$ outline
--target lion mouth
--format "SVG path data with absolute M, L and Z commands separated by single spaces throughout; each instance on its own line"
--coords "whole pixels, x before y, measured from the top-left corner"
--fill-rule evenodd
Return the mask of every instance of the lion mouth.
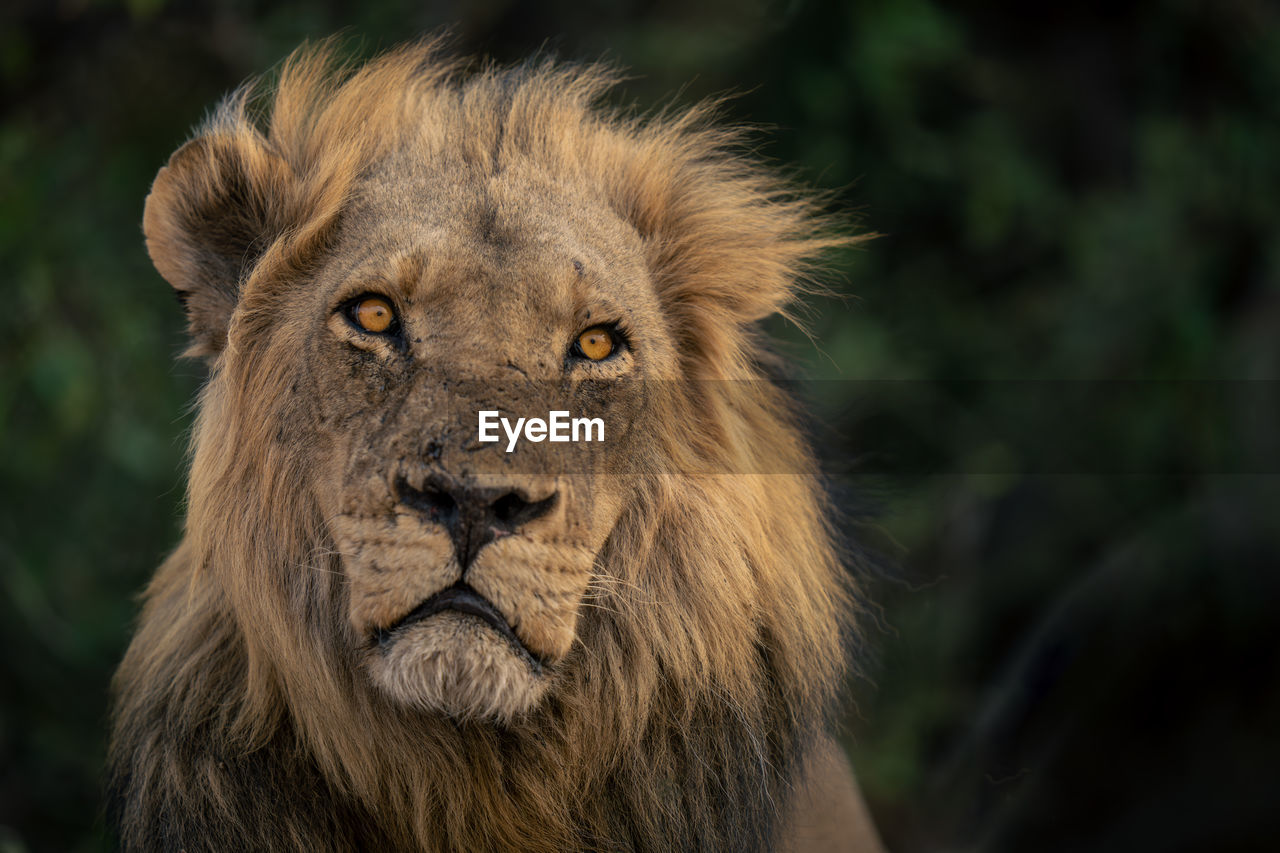
M 411 626 L 441 612 L 450 610 L 477 618 L 492 628 L 503 637 L 537 674 L 541 673 L 543 666 L 542 660 L 520 640 L 508 622 L 491 602 L 462 580 L 432 595 L 390 627 L 376 629 L 374 638 L 379 648 L 385 649 L 391 645 L 399 635 Z

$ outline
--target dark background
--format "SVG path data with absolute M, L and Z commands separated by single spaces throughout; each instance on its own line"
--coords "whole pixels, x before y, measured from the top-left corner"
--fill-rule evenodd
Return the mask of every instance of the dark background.
M 646 108 L 733 91 L 728 117 L 764 126 L 754 145 L 806 183 L 833 191 L 832 209 L 885 236 L 835 261 L 834 297 L 809 301 L 813 340 L 776 326 L 809 389 L 833 492 L 850 515 L 875 507 L 879 517 L 845 525 L 853 538 L 897 566 L 866 581 L 884 613 L 867 634 L 866 677 L 852 684 L 846 739 L 884 836 L 896 850 L 1270 850 L 1280 838 L 1280 657 L 1271 620 L 1280 609 L 1280 394 L 1280 10 L 1262 1 L 1064 4 L 714 0 L 659 2 L 214 3 L 179 0 L 8 2 L 0 14 L 0 417 L 0 851 L 81 851 L 108 847 L 98 814 L 109 677 L 129 635 L 139 589 L 179 534 L 189 405 L 204 369 L 172 358 L 183 347 L 180 309 L 144 254 L 139 222 L 150 178 L 215 100 L 247 76 L 267 70 L 301 40 L 346 28 L 366 53 L 452 22 L 459 50 L 514 61 L 541 47 L 567 59 L 611 59 L 634 72 L 614 101 Z

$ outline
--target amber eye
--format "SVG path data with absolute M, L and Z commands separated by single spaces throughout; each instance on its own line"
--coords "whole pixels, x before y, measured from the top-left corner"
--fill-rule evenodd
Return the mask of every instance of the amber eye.
M 581 333 L 577 340 L 577 348 L 585 358 L 595 361 L 601 360 L 607 357 L 614 351 L 615 343 L 612 332 L 604 327 L 593 327 Z
M 365 296 L 352 303 L 349 312 L 352 321 L 361 329 L 367 332 L 378 334 L 385 333 L 393 326 L 395 319 L 395 312 L 389 301 L 381 297 L 375 296 Z

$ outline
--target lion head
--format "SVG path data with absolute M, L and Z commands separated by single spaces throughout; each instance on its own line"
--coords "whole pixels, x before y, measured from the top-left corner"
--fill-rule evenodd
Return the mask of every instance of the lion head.
M 211 363 L 195 426 L 186 538 L 153 582 L 137 636 L 121 669 L 114 756 L 125 838 L 190 825 L 305 839 L 308 807 L 276 792 L 269 828 L 255 829 L 247 800 L 266 774 L 338 804 L 321 823 L 343 837 L 441 849 L 655 846 L 751 847 L 768 845 L 798 757 L 819 727 L 842 678 L 851 598 L 829 538 L 812 458 L 794 423 L 791 401 L 765 380 L 757 321 L 787 307 L 815 256 L 847 239 L 825 232 L 812 204 L 734 149 L 735 134 L 713 126 L 704 107 L 643 122 L 592 106 L 613 80 L 606 70 L 547 64 L 466 72 L 431 45 L 413 45 L 342 72 L 325 46 L 295 53 L 268 96 L 251 86 L 230 97 L 157 176 L 143 219 L 149 254 L 188 310 L 192 349 Z M 543 418 L 556 410 L 600 419 L 601 442 L 480 441 L 477 414 Z M 365 816 L 334 830 L 336 812 Z

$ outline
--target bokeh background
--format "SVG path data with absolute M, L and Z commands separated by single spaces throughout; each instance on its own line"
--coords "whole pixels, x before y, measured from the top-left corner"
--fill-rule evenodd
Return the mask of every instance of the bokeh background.
M 832 297 L 809 300 L 810 337 L 776 326 L 816 415 L 816 433 L 848 536 L 869 554 L 866 589 L 879 608 L 867 627 L 864 677 L 851 684 L 845 739 L 882 832 L 894 850 L 1269 850 L 1280 840 L 1280 655 L 1274 621 L 1280 613 L 1280 98 L 1280 8 L 1262 0 L 1078 3 L 785 0 L 210 2 L 198 0 L 9 0 L 0 15 L 0 852 L 109 849 L 99 810 L 109 677 L 129 635 L 139 589 L 180 532 L 185 437 L 202 365 L 183 361 L 181 311 L 144 254 L 139 221 L 150 178 L 211 104 L 245 77 L 268 69 L 301 40 L 347 30 L 366 53 L 452 23 L 458 50 L 510 61 L 542 49 L 571 60 L 613 60 L 633 72 L 613 102 L 645 108 L 735 91 L 725 115 L 761 126 L 752 146 L 832 196 L 831 209 L 884 236 L 833 262 Z

